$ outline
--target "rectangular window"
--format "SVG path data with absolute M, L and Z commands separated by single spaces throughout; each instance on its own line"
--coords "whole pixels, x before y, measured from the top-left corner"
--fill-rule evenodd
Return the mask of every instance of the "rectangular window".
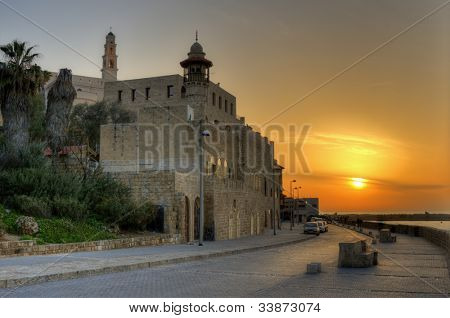
M 222 98 L 223 97 L 219 96 L 219 109 L 223 108 L 222 107 Z
M 146 94 L 145 92 L 146 96 L 146 100 L 150 99 L 149 98 L 150 91 L 150 87 L 147 87 L 145 90 Z
M 118 93 L 118 101 L 121 102 L 122 100 L 122 90 L 119 90 Z
M 216 95 L 213 91 L 212 96 L 212 105 L 215 106 L 216 104 Z
M 230 114 L 233 115 L 234 115 L 234 105 L 232 102 L 230 105 Z
M 168 85 L 167 88 L 167 98 L 169 98 L 173 96 L 174 96 L 174 86 L 172 85 Z
M 136 89 L 132 89 L 131 92 L 131 100 L 134 101 L 135 101 L 136 95 Z
M 225 98 L 225 112 L 228 112 L 228 102 Z

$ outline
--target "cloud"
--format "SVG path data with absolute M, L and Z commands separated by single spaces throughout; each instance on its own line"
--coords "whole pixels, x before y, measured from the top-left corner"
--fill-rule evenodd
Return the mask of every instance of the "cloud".
M 373 186 L 381 189 L 401 191 L 409 191 L 436 190 L 441 190 L 450 189 L 450 184 L 441 184 L 419 183 L 408 183 L 395 181 L 387 179 L 369 178 L 364 178 L 369 186 Z M 298 179 L 306 179 L 319 180 L 325 183 L 333 186 L 339 184 L 350 182 L 354 176 L 350 176 L 335 174 L 325 174 L 321 174 L 303 175 L 298 177 Z
M 308 136 L 305 144 L 316 145 L 333 150 L 344 150 L 361 155 L 376 155 L 396 147 L 399 143 L 394 141 L 377 138 L 364 137 L 352 135 L 336 134 L 321 134 L 319 133 Z

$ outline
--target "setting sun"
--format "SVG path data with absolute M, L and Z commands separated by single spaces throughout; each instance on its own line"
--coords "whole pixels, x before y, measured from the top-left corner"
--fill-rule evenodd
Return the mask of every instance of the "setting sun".
M 361 189 L 365 187 L 366 185 L 366 181 L 368 180 L 361 178 L 352 178 L 351 181 L 351 183 L 354 188 Z

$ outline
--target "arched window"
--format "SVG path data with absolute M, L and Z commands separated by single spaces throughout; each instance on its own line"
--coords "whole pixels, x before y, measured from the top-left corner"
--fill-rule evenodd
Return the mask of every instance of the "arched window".
M 216 104 L 216 95 L 213 91 L 212 96 L 212 105 L 215 106 Z

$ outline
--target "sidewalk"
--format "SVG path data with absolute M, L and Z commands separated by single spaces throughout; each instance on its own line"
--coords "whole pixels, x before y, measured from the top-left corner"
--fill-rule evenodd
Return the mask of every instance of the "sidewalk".
M 201 247 L 195 244 L 186 244 L 162 246 L 133 248 L 91 252 L 81 252 L 40 256 L 32 256 L 5 258 L 0 259 L 0 288 L 7 288 L 51 281 L 68 279 L 114 272 L 119 272 L 190 261 L 205 259 L 215 257 L 242 253 L 292 244 L 316 238 L 316 236 L 302 234 L 302 225 L 296 225 L 293 231 L 284 228 L 274 236 L 272 230 L 267 230 L 263 235 L 247 237 L 233 240 L 207 242 Z

